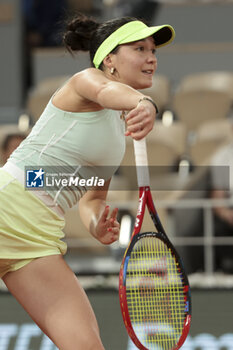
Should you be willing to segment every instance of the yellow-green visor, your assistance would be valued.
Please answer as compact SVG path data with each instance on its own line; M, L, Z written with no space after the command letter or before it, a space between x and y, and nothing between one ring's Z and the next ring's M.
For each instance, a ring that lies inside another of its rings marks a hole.
M144 39L150 36L153 36L157 48L168 44L174 39L175 35L175 31L173 27L169 25L164 25L149 27L141 21L132 21L125 24L112 33L111 35L104 40L97 50L94 57L93 62L96 68L100 68L99 67L105 57L115 48L119 45L129 43L143 39Z

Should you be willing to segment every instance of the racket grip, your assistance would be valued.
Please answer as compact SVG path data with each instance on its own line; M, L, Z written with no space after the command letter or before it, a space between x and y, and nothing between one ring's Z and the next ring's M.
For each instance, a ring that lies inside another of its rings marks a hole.
M150 185L149 173L148 166L147 150L146 145L146 139L144 138L138 141L134 140L133 139L134 147L135 158L137 174L138 185L139 187L148 186Z

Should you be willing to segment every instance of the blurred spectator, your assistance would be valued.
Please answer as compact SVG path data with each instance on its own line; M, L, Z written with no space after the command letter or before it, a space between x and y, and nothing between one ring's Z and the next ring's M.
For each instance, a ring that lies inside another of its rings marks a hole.
M62 28L64 16L68 8L67 1L68 0L22 0L22 5L23 17L28 44L33 47L38 46L54 46L61 45L61 37L60 35Z
M71 11L81 12L81 13L94 16L101 16L101 9L103 4L101 3L105 0L87 0L83 1L79 0L67 0L70 10ZM114 1L116 0L112 0Z
M34 82L31 52L34 47L54 47L62 45L62 34L64 27L64 18L68 9L67 0L22 0L22 14L24 29L24 41L23 45L24 63L24 94L23 98L25 99L29 88L33 86Z
M233 198L233 139L230 143L220 149L216 154L213 159L212 166L213 164L212 175L212 188L211 197L214 199L224 199ZM212 210L214 210L214 222L215 236L226 236L233 237L233 207L217 207ZM215 250L215 257L216 269L228 273L233 273L233 245L227 246L217 246ZM233 131L233 120L232 122L232 133Z
M154 0L117 0L117 4L119 15L120 16L130 16L134 17L139 18L146 21L149 25L153 25L154 23L155 17L159 9L160 5L158 1Z
M15 134L8 134L3 141L1 148L1 159L0 161L2 165L5 164L7 160L11 154L20 144L25 138L26 136L23 134L17 133L13 133Z

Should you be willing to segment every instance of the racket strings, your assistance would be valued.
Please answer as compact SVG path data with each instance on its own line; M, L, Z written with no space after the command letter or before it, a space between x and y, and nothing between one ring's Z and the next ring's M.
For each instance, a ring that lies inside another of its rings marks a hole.
M133 329L136 335L142 344L149 349L164 350L172 349L177 343L182 333L185 317L185 305L184 290L181 272L175 258L170 249L163 241L154 237L145 236L135 243L128 263L126 283L126 292L128 309Z

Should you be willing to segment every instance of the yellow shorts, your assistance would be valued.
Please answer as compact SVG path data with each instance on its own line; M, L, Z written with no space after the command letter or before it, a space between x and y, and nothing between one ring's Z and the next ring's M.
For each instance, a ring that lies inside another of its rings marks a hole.
M67 249L66 243L61 240L64 236L63 229L65 223L63 218L62 218L52 210L45 205L41 200L24 188L22 184L5 171L0 168L0 259L2 266L2 271L8 268L15 270L26 264L31 259L56 254L65 254ZM0 263L0 276L2 276L1 267Z
M0 259L0 278L2 278L6 273L15 271L21 268L31 262L34 259L23 259L25 260L17 259Z

